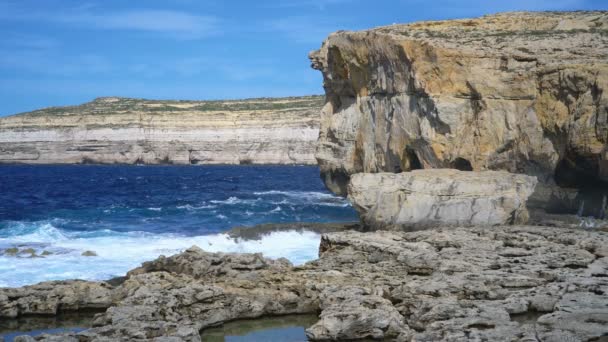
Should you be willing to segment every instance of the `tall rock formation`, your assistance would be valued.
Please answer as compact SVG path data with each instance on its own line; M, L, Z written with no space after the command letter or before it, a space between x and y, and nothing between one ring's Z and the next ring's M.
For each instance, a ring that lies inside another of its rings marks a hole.
M436 21L383 27L361 32L338 32L329 36L320 49L310 54L313 68L322 71L327 99L322 111L320 140L316 154L325 183L333 192L345 195L350 174L364 172L398 172L424 168L454 168L462 170L503 170L537 176L540 182L536 196L544 201L557 194L554 184L566 187L581 187L589 183L600 184L608 181L608 99L603 93L608 87L608 12L508 13L467 20Z
M225 101L160 101L110 97L98 99L80 106L51 108L0 118L0 163L29 163L34 164L59 163L192 164L315 164L314 152L318 136L319 114L323 99L319 96Z

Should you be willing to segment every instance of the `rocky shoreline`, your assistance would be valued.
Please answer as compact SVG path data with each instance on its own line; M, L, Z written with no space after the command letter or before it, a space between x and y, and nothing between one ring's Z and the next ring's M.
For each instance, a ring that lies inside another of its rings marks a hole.
M94 320L94 327L83 332L20 339L27 341L200 341L200 331L233 320L292 314L319 314L319 321L306 331L310 340L336 340L369 338L407 341L510 340L543 341L590 341L608 337L608 236L600 231L533 226L500 226L496 227L440 228L415 232L383 231L372 232L346 231L323 234L318 260L295 267L285 259L271 260L257 254L208 253L195 246L175 256L159 258L133 270L119 283L76 281L56 281L14 289L0 289L0 317L4 320L30 316L104 309Z

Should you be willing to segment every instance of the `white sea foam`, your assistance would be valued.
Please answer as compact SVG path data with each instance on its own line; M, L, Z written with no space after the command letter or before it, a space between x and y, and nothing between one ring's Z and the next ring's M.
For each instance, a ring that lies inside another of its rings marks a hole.
M198 207L199 209L214 208L220 205L254 205L263 202L280 205L283 204L294 204L299 203L314 204L324 206L343 207L347 207L351 204L345 199L331 194L321 192L293 191L282 191L270 190L272 191L254 192L253 194L260 197L253 199L244 199L232 196L224 200L213 200L209 201L210 205ZM274 200L274 201L262 198L268 196L277 196L284 197ZM194 209L194 207L187 205L178 207L176 208L190 210Z
M209 252L263 253L266 257L275 258L284 257L297 264L316 259L320 236L312 232L273 232L259 240L235 240L224 234L189 237L172 234L155 234L140 232L119 233L105 230L78 235L64 232L47 223L38 225L35 233L13 236L9 239L0 237L0 242L4 245L17 242L28 247L28 242L39 253L45 250L55 253L44 258L20 258L0 256L0 286L20 286L49 280L72 279L102 280L123 275L129 270L140 265L142 262L154 259L160 255L171 255L196 245ZM84 257L80 254L87 250L96 251L97 257ZM44 241L44 245L35 244Z
M221 205L234 205L241 204L254 205L262 200L261 198L253 199L241 199L237 197L232 196L225 200L212 200L209 202L214 204Z
M230 197L226 200L214 200L210 201L211 203L218 204L235 204L240 203L243 201L238 198L233 196L231 197Z
M287 197L278 202L270 202L276 204L284 204L295 201L306 202L324 206L347 207L351 204L346 199L329 193L322 192L300 191L284 191L270 190L272 191L254 192L255 195L262 196L278 196Z
M178 253L194 245L211 252L259 252L268 257L274 258L285 257L297 265L317 258L320 235L310 232L299 233L293 231L272 233L259 240L235 240L224 234L220 234L190 237L177 234L158 234L142 232L118 232L100 227L96 230L76 231L60 229L56 227L71 227L70 222L55 219L35 222L3 222L0 231L0 249L18 245L22 248L33 247L39 255L44 250L54 253L44 258L35 258L0 256L0 286L18 286L50 280L70 279L75 278L93 280L102 280L123 275L129 270L140 265L144 261L153 260L162 254L167 255ZM232 221L233 210L248 216L259 215L288 216L294 221L301 220L297 207L304 205L314 205L338 207L349 207L348 203L345 199L324 192L304 191L265 191L254 193L254 198L241 198L234 196L225 199L175 206L171 208L179 209L184 216L187 211L200 211L195 214L206 214L228 222L228 215ZM135 211L143 210L171 212L168 208L151 207L138 209L116 206L103 208L111 212L122 210ZM83 257L82 253L88 250L96 251L97 257ZM311 214L305 218L310 220L321 219L318 215ZM145 217L142 222L154 221L155 218ZM248 210L240 210L240 205L246 205ZM231 210L223 211L224 206L231 206ZM87 229L95 228L87 224Z
M334 207L340 207L345 208L350 206L350 203L346 201L342 201L344 202L326 202L320 203L320 205Z
M329 193L321 192L299 191L284 191L270 190L272 191L254 192L254 195L280 195L288 197L304 198L309 199L318 199L337 198L335 199L341 198L336 196Z
M217 208L217 206L215 205L207 205L195 206L188 204L184 205L182 205L175 207L178 209L184 209L190 211L194 211L204 209L210 209Z
M28 222L11 222L7 227L0 231L0 242L23 242L40 243L60 241L68 239L64 232L52 225L52 221L41 221L32 223Z

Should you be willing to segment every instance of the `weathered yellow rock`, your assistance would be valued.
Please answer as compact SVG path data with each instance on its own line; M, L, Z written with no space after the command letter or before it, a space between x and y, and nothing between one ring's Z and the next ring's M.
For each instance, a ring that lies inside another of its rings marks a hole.
M320 141L316 153L326 184L336 193L345 194L350 174L362 172L398 172L418 168L454 168L476 170L503 170L537 176L542 183L577 187L583 181L608 181L608 99L603 93L608 87L608 12L544 12L540 13L507 13L473 19L430 22L388 26L360 32L338 32L330 35L319 50L310 54L313 66L323 72L327 101L322 111Z

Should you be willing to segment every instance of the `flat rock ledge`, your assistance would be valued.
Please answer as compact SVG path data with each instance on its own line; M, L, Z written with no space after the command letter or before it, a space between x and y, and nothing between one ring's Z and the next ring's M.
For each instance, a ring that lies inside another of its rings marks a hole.
M398 173L361 173L352 175L348 188L348 196L360 215L361 220L367 228L378 229L394 228L419 229L441 226L466 226L524 224L528 221L529 215L526 205L527 200L534 191L537 181L536 177L502 171L461 171L453 169L427 169Z
M22 315L54 314L60 311L107 307L106 311L96 316L93 328L77 333L18 338L17 341L200 341L200 330L232 320L301 313L319 313L319 321L307 330L308 339L319 341L369 338L402 341L601 341L608 339L608 234L590 230L521 226L501 226L489 228L443 228L413 232L383 231L365 233L352 231L323 234L318 260L296 267L284 259L270 260L258 254L234 254L208 253L195 246L172 257L161 257L131 271L124 282L115 286L103 283L77 281L53 282L13 289L0 289L0 320Z

